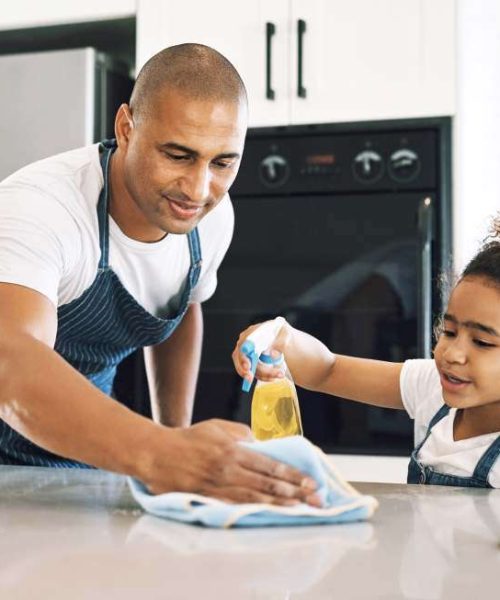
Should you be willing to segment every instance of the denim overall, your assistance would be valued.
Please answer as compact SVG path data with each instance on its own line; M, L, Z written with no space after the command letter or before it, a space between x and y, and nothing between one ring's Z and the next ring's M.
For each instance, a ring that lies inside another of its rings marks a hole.
M408 470L407 483L416 483L434 485L489 488L493 487L488 482L488 476L490 471L500 454L500 434L484 453L478 462L471 477L442 474L435 471L428 466L423 465L417 460L418 453L430 435L433 427L449 413L450 407L444 404L437 412L432 419L429 425L426 435L422 441L414 450L411 455Z
M167 318L156 317L144 309L128 292L108 265L109 239L108 206L109 200L109 167L112 154L116 148L116 142L111 140L102 142L101 164L104 178L104 186L99 197L97 209L101 255L96 278L90 287L78 298L58 308L58 329L54 349L68 362L103 392L110 395L117 366L124 358L140 347L155 345L167 339L178 325L187 311L190 294L199 279L201 267L201 250L197 228L187 234L191 263L177 312ZM0 420L0 464L40 466L90 468L89 465L55 455L32 443Z

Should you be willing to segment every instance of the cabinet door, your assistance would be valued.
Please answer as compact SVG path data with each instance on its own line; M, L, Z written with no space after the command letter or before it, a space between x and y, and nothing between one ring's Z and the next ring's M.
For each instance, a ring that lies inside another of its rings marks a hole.
M156 52L165 47L186 42L194 42L206 44L220 51L235 65L247 86L250 106L250 124L254 126L261 125L287 124L290 120L289 83L288 77L289 35L287 24L288 0L257 0L253 2L236 2L232 0L220 0L215 4L200 0L181 3L169 1L139 0L137 8L137 70ZM267 81L266 62L267 36L271 45L271 82ZM267 97L267 83L274 92L274 100ZM274 25L274 36L266 33L266 26L269 22L271 31Z
M292 62L291 85L291 122L300 123L359 120L454 114L454 39L455 33L454 0L348 0L291 0L291 42ZM305 98L298 94L298 22L303 21L302 48L302 80Z

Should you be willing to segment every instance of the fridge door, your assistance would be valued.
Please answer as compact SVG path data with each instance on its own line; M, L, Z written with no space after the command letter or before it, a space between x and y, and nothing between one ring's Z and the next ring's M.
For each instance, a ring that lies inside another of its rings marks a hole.
M6 55L0 57L0 79L2 83L2 93L0 97L0 138L2 145L2 153L0 161L0 180L25 165L40 159L81 146L93 143L95 138L96 51L91 48Z

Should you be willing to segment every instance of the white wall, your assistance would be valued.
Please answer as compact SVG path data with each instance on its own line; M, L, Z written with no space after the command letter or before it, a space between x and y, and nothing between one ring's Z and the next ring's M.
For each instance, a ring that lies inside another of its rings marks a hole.
M500 0L457 0L457 112L455 124L454 197L454 255L456 268L461 269L474 253L487 230L489 216L500 210Z

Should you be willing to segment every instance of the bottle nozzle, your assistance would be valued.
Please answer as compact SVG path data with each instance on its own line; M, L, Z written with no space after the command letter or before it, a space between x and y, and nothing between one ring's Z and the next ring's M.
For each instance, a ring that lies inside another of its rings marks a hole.
M273 320L262 324L251 333L242 345L240 351L251 361L251 371L254 376L259 358L263 351L269 347L285 321L283 317L278 317ZM245 379L242 384L242 390L248 392L252 382Z
M253 376L255 376L256 369L259 358L255 351L253 342L249 342L249 347L244 348L247 343L246 341L242 346L241 350L247 357L251 361L251 366L250 368ZM246 379L244 379L242 383L242 391L247 392L250 390L252 383L253 382Z

